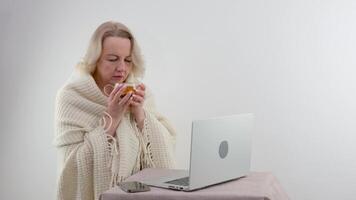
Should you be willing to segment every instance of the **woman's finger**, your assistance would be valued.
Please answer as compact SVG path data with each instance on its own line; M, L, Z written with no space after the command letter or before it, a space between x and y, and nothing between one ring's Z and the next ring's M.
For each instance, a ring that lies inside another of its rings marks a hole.
M129 99L132 98L133 93L131 92L130 92L128 93L119 101L119 105L123 105L127 103L127 101L131 100Z
M114 88L111 92L109 96L109 99L110 101L113 100L118 91L124 86L123 84L119 84L116 86L115 84Z
M145 91L140 90L136 90L134 94L138 96L141 96L143 99L145 96Z
M139 103L139 104L143 103L144 99L144 98L138 95L134 94L133 97L133 101Z
M123 85L116 93L113 98L114 103L115 102L119 102L121 98L121 101L124 97L122 99L121 96L122 96L124 91L126 88L127 87Z
M141 104L132 100L130 104L130 105L135 106L141 106Z
M140 83L136 88L139 90L145 91L146 88L144 84L142 83Z

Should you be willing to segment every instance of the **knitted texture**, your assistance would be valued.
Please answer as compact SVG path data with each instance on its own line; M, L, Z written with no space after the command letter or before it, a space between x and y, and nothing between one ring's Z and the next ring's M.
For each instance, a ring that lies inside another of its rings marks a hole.
M58 148L59 156L59 173L57 195L57 199L70 200L75 199L88 200L99 199L100 194L118 182L122 181L129 176L146 167L169 168L173 168L175 164L174 159L175 131L166 119L156 111L152 94L146 89L144 109L146 117L142 131L139 130L135 121L130 112L126 112L117 129L115 138L108 136L100 123L107 106L107 97L100 91L93 78L90 74L82 74L71 80L62 87L57 94L55 114L55 123L56 135L54 141L54 145Z

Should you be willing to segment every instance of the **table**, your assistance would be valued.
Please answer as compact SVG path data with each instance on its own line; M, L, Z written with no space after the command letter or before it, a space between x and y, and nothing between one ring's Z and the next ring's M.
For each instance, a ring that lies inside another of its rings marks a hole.
M286 200L290 199L284 191L276 178L272 173L266 172L251 172L245 177L232 181L212 186L191 192L177 191L161 188L151 187L151 191L136 193L127 193L123 191L117 186L101 194L100 200L155 200L214 200ZM164 175L167 170L162 169L148 168L150 169L145 169L131 176L124 181L140 181L150 179Z

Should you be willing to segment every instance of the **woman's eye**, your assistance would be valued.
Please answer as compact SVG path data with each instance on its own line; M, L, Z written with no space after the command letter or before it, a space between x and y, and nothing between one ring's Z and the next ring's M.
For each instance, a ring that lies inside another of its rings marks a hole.
M125 60L125 62L129 63L133 62L130 60Z
M111 62L114 62L118 60L116 59L107 59Z

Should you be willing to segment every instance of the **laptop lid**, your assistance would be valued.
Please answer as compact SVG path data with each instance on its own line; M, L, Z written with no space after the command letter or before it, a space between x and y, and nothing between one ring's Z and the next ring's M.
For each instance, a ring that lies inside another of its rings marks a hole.
M253 128L254 114L240 114L238 115L234 115L209 119L203 120L195 120L192 125L190 167L189 190L192 190L223 182L241 177L247 175L250 169L251 153L251 133Z

